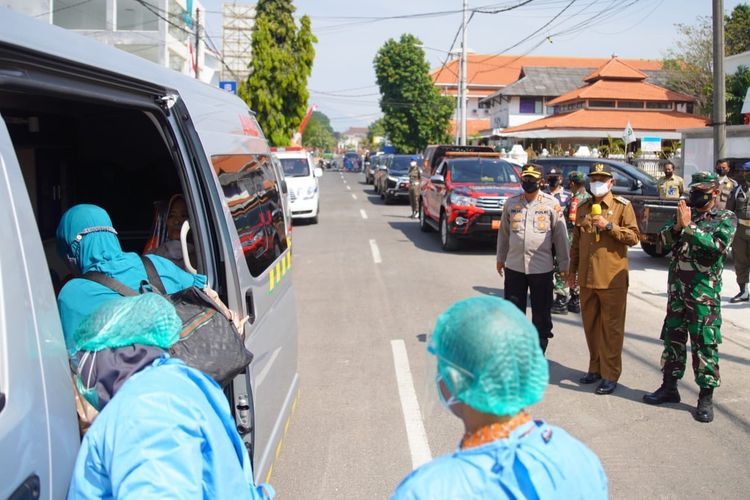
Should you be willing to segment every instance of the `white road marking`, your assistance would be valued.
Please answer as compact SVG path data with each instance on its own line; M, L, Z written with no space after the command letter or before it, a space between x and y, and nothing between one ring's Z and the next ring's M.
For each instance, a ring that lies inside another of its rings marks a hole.
M391 340L391 344L397 383L407 434L407 438L411 454L413 468L415 469L431 460L432 456L417 399L411 373L405 344L402 339Z
M382 260L379 249L377 245L376 240L370 238L369 242L371 249L372 254L374 263L378 264L382 262Z
M347 186L349 185L345 186L347 187L347 190L351 190L351 186Z
M360 209L360 213L362 218L367 221L368 217L364 209Z
M355 200L357 200L357 198L356 194L352 194L352 198Z

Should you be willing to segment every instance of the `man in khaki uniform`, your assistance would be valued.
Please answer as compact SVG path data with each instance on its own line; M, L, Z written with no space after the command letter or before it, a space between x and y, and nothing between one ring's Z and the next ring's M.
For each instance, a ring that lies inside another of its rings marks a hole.
M498 233L496 269L502 277L505 270L504 290L505 298L514 304L525 313L528 293L531 298L532 322L538 331L541 349L546 352L549 339L553 336L551 314L553 299L553 252L557 259L561 276L565 278L569 265L568 235L564 216L556 197L540 191L543 168L536 165L525 165L522 170L522 185L524 192L508 199L504 206Z
M627 247L638 243L640 235L633 207L627 199L612 195L611 191L614 181L610 166L599 163L593 166L589 173L590 190L593 197L578 206L571 250L569 285L574 285L577 272L580 288L581 314L590 356L588 370L585 376L579 380L583 384L600 383L596 389L596 394L609 394L615 390L621 371L621 364L628 284L628 270Z
M738 186L737 182L728 176L730 170L728 161L720 158L716 163L715 170L719 177L719 186L720 192L717 200L716 201L716 207L720 210L726 209L726 204L731 194Z
M410 182L409 187L409 196L412 212L409 218L418 218L419 216L418 212L420 207L418 205L419 201L420 179L420 170L417 163L417 158L413 157L410 163L410 166L408 172Z
M674 164L669 161L664 164L663 168L664 176L658 182L659 196L663 199L679 199L684 192L684 182L682 178L674 174Z
M737 218L737 228L732 245L736 277L740 292L729 301L733 303L746 302L750 301L750 292L747 287L750 276L750 162L746 162L742 168L743 177L740 184L731 194L725 208L734 212Z

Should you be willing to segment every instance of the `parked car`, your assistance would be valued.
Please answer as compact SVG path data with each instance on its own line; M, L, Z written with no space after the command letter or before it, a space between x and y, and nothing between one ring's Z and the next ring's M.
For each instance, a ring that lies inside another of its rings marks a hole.
M434 229L439 230L442 249L452 251L459 248L461 239L496 239L500 224L503 207L508 198L521 192L520 178L514 166L501 158L498 152L446 152L441 162L430 177L422 180L420 191L419 216L420 229L426 233Z
M0 498L65 498L80 441L70 369L55 296L70 272L66 261L58 255L55 231L63 212L79 203L95 203L106 209L114 222L123 250L141 252L152 234L153 203L181 193L186 201L190 233L182 237L184 249L189 239L195 251L189 265L201 272L229 307L250 319L244 328L245 345L256 358L227 388L228 403L250 455L256 481L261 482L270 471L298 393L296 313L288 241L283 206L284 181L277 174L266 139L251 110L238 97L76 33L0 8L0 239L0 422ZM250 242L265 239L278 243L271 253Z
M623 196L632 202L641 234L641 248L649 255L656 257L664 256L670 252L670 248L663 248L658 238L658 232L676 212L677 200L660 199L656 179L642 170L630 164L610 159L562 157L563 158L537 158L532 162L544 167L545 172L553 168L562 172L566 183L568 174L572 171L578 171L586 175L595 163L604 163L612 167L614 180L612 194Z
M408 174L411 161L415 158L418 163L421 162L421 158L415 155L403 154L397 154L388 156L385 165L384 173L380 178L379 195L388 205L398 199L408 199L409 193L410 180Z
M386 178L387 174L387 163L392 155L391 154L387 154L381 156L376 168L373 173L373 191L377 194L381 194L381 189L385 183L384 179Z
M369 160L365 161L364 171L365 181L366 184L373 184L374 182L375 173L378 167L384 159L385 155L381 153L369 156Z
M314 224L318 223L320 210L319 187L318 178L323 175L323 170L319 167L314 167L309 152L300 147L290 147L286 148L272 148L282 166L289 194L291 213L293 219L305 219L310 221Z

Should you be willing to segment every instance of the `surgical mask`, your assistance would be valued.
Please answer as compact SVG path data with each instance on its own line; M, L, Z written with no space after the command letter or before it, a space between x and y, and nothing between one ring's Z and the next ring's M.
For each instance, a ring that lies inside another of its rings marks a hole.
M533 181L527 180L523 180L522 183L522 189L527 193L531 193L535 192L539 190L539 182L535 180Z
M608 182L595 181L590 183L590 190L594 197L601 197L606 195L610 191L610 187Z
M438 373L435 378L436 384L436 388L438 395L439 400L441 404L447 411L452 413L451 406L457 403L459 401L451 394L450 399L446 399L441 388L441 381L443 381L443 377Z
M560 179L557 177L552 177L548 179L548 183L550 188L556 188L560 183Z
M713 193L709 191L704 191L696 189L697 190L691 190L689 195L688 206L698 209L703 208L711 202L713 198Z

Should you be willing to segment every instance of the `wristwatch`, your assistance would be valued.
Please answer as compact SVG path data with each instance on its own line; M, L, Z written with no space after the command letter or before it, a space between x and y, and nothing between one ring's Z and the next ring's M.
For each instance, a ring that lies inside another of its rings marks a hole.
M609 223L605 226L605 230L607 231L611 231L613 229L613 225L612 222L607 222Z

